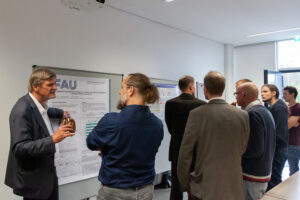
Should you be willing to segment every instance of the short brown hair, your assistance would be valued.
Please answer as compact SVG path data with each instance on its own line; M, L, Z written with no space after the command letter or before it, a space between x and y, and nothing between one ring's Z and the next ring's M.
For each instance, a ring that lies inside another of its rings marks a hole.
M128 87L132 86L136 88L137 88L139 94L143 96L146 103L150 103L151 104L159 100L159 93L157 87L153 84L151 83L149 78L145 75L140 73L132 73L134 74L129 74L129 77L126 83L126 84Z
M298 94L298 92L296 88L292 86L287 86L283 89L287 91L288 91L289 94L294 94L294 98L296 98Z
M280 94L278 89L276 85L272 84L265 84L261 87L266 87L270 89L271 92L275 91L276 93L275 97L276 97L277 100L279 96L279 94Z
M213 95L222 95L225 88L225 83L226 79L225 78L220 72L215 71L211 71L205 76L204 81L204 85L209 93Z
M48 80L56 77L56 74L50 70L46 68L40 68L36 70L31 74L28 84L28 91L31 92L33 91L33 86L41 86L45 80Z
M183 76L179 81L178 84L179 88L181 91L185 91L191 83L194 83L194 78L191 76L185 75L187 76Z

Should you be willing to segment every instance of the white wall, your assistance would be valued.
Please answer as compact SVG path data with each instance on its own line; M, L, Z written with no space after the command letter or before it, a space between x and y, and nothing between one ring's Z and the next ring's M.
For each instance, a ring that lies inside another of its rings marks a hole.
M264 69L275 69L276 63L276 42L270 42L266 43L251 45L236 47L234 53L234 69L236 73L233 84L240 79L247 78L253 81L257 85L259 89L264 83Z
M31 68L34 64L58 67L81 69L94 71L126 74L134 72L142 72L151 77L176 80L184 74L190 74L200 81L209 70L217 70L224 73L224 45L222 44L200 38L133 16L108 8L103 8L97 11L88 13L71 10L61 5L60 0L28 0L24 1L14 0L0 0L0 92L2 96L1 101L0 125L1 129L0 140L0 193L0 199L19 199L12 194L12 190L3 184L4 180L10 138L9 137L8 117L12 107L18 98L26 93L27 80L31 72Z

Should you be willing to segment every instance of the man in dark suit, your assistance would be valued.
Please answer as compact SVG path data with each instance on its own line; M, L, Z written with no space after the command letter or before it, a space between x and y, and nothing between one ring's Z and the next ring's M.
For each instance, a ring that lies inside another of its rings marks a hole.
M199 106L206 104L207 103L194 97L195 91L195 85L194 78L190 76L185 76L180 79L178 84L180 89L182 93L181 95L177 97L167 101L165 107L165 119L168 129L168 130L171 135L171 139L169 149L169 159L171 162L171 174L172 184L171 189L170 200L183 200L183 193L179 189L177 174L177 163L179 151L184 132L189 113L191 110Z
M74 135L71 125L60 126L56 132L54 132L49 118L63 119L69 117L69 113L60 109L48 108L46 103L48 99L55 98L56 84L56 74L47 69L38 69L32 73L28 85L29 93L19 99L12 109L9 120L10 126L11 140L8 160L5 180L5 184L12 188L14 193L24 197L24 200L58 200L58 182L54 160L55 148L55 144L70 136Z

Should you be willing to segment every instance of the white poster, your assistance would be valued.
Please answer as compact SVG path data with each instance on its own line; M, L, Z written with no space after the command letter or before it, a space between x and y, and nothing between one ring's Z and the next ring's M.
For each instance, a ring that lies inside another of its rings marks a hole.
M101 159L97 152L89 150L86 145L86 138L87 136L97 124L100 119L104 116L104 114L109 112L109 79L80 77L61 75L57 75L57 85L56 98L49 101L48 103L49 107L60 108L71 113L71 117L76 121L76 129L75 136L67 138L56 145L55 163L57 170L57 174L59 178L59 185L73 182L97 176L101 165ZM58 123L52 123L54 131L56 131L58 127Z
M156 154L155 169L157 174L160 173L170 170L171 167L168 158L169 149L170 137L167 127L165 123L165 104L167 100L177 97L179 94L179 92L177 84L155 84L159 90L160 98L159 102L155 104L152 104L150 107L151 112L157 116L158 118L162 120L164 127L164 137L162 142L159 148L157 155Z

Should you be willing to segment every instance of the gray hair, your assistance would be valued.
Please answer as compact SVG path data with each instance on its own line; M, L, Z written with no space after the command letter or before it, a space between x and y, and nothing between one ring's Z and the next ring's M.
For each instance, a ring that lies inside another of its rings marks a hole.
M28 84L28 91L31 92L33 91L33 86L41 86L45 80L50 80L48 79L56 78L56 74L50 70L46 68L40 68L36 70L31 74Z

